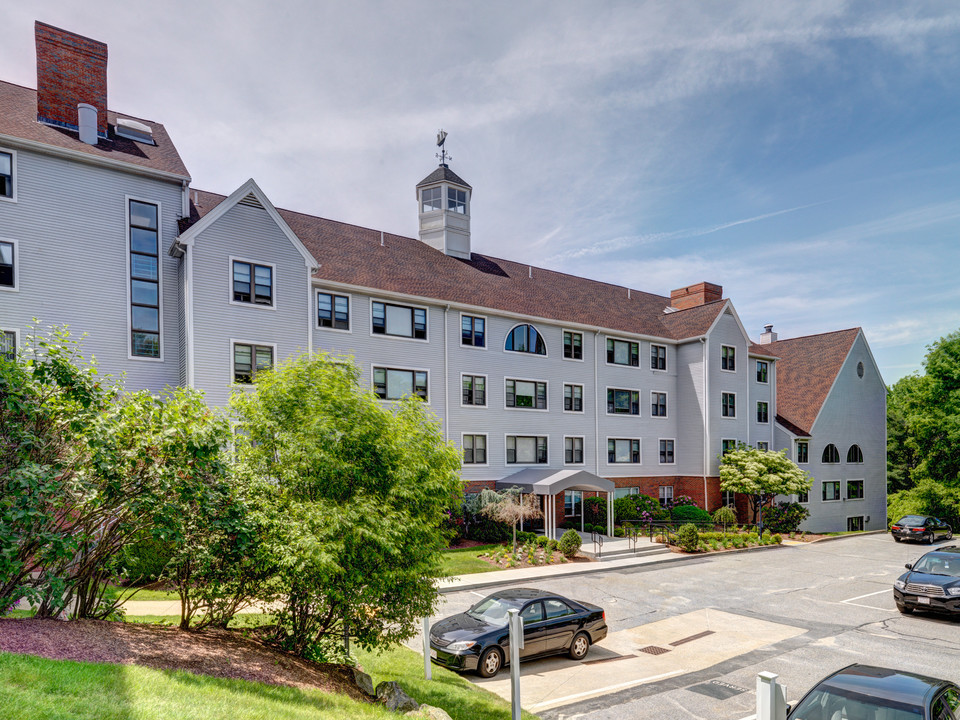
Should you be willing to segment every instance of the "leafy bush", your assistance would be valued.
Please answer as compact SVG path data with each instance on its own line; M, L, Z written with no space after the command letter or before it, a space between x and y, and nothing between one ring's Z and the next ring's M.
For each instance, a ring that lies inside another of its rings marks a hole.
M561 529L576 529L579 525L570 520L565 520L557 526Z
M775 534L772 536L772 540L777 544L781 544L782 542L782 536L779 534Z
M534 532L522 531L518 531L516 538L518 544L524 544L536 542L538 536Z
M681 523L712 523L712 519L709 513L698 506L692 505L680 505L671 509L671 518L674 522Z
M559 547L559 543L555 538L550 538L547 543L546 547L548 552L552 553L557 551Z
M681 495L673 498L673 507L695 506L696 504L692 497L685 495Z
M535 543L537 547L544 548L548 545L549 539L546 535L541 535L536 537Z
M562 554L567 557L574 557L580 549L581 545L581 537L576 531L571 529L566 531L561 537L559 544L559 549Z
M173 549L169 543L148 537L124 548L121 554L120 562L122 578L131 584L145 584L157 581L166 568L173 555Z
M669 520L669 513L661 507L658 500L643 494L635 494L614 499L614 514L615 522L620 523L627 521L637 521L644 523Z
M696 526L688 523L680 527L677 534L677 541L681 548L688 552L694 552L698 549L700 541L699 533Z
M600 525L605 527L607 520L607 501L605 497L590 497L583 500L586 523L594 525Z
M713 512L712 518L714 523L724 525L735 525L738 520L734 508L727 506L722 506Z
M787 533L796 531L801 523L809 517L810 513L806 506L799 503L781 502L773 506L763 508L764 527L775 533Z

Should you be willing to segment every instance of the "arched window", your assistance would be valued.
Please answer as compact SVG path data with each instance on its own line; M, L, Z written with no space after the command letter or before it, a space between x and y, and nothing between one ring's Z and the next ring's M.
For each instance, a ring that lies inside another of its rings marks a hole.
M534 326L527 324L522 324L514 327L507 335L505 345L505 350L515 352L522 352L543 355L547 354L546 346L544 340Z
M822 463L829 464L835 464L840 462L840 456L837 447L832 443L825 446L822 456Z
M847 457L846 459L847 463L863 463L863 455L860 447L856 444L850 446L848 450Z

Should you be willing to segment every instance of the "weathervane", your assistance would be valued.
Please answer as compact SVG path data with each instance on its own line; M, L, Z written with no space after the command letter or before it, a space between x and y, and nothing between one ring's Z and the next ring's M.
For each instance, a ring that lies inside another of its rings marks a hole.
M440 159L442 166L446 166L447 161L453 159L450 155L446 153L445 146L445 141L447 137L447 134L444 130L440 129L437 134L437 146L441 148L441 152L436 154L436 157Z

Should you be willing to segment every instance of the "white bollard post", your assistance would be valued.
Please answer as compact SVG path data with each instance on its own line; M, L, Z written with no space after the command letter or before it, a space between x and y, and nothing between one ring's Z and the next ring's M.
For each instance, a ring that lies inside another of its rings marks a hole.
M786 688L778 684L778 675L770 672L762 672L757 675L756 705L757 711L756 720L786 720Z
M430 680L432 679L432 668L430 650L431 652L429 635L430 625L430 617L423 617L423 637L424 663L425 679Z
M509 634L510 656L512 720L521 720L520 687L520 651L523 647L523 622L517 609L512 609L508 611L509 621Z

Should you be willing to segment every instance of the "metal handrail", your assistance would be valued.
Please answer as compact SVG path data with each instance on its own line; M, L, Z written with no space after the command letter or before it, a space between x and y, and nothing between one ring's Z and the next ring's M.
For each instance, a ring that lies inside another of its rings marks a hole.
M594 553L596 558L600 558L602 555L603 537L594 530L591 530L591 537L594 547Z

